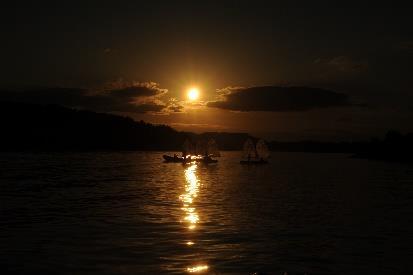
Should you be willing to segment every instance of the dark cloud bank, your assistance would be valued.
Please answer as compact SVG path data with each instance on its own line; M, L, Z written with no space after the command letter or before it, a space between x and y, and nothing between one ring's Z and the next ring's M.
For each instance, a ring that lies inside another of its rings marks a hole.
M0 91L0 100L41 104L56 104L69 107L92 110L100 112L115 112L136 113L159 112L181 112L183 107L175 100L163 101L159 98L166 94L168 90L159 88L156 83L136 83L128 86L122 85L115 85L99 90L92 90L77 88L42 88L7 91ZM222 99L216 101L208 102L206 106L237 111L269 111L273 112L282 111L303 111L322 108L351 106L347 95L323 89L302 87L259 86L261 87L235 88L226 88L221 90Z
M103 112L125 112L136 113L159 112L166 107L157 97L167 92L167 91L153 84L141 84L139 85L117 88L106 89L98 91L76 88L42 88L18 90L6 91L0 91L0 100L22 102L40 104L56 104L70 107L93 110Z
M222 100L210 102L206 106L224 109L238 111L268 111L272 112L297 111L305 111L315 109L331 107L338 107L351 106L348 96L344 94L318 88L300 87L260 86L262 87L234 88L227 88L221 91L224 94Z

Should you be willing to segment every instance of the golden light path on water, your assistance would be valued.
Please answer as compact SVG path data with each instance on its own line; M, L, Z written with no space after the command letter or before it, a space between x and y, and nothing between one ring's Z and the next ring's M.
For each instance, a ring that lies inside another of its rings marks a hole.
M197 165L194 161L185 170L185 181L186 179L185 188L185 193L179 196L180 201L182 201L183 205L182 209L184 212L184 217L182 221L186 223L187 228L191 231L195 230L200 219L196 209L194 206L194 202L198 195L200 183L196 175ZM186 271L190 273L199 273L208 270L208 265L203 264L187 267ZM190 246L196 245L196 243L192 241L187 241L185 245Z
M181 209L185 212L184 221L188 223L188 228L191 230L195 229L197 224L199 220L199 217L197 213L195 208L193 207L193 203L198 194L200 183L196 176L195 172L197 168L197 163L192 163L185 171L185 177L186 181L185 188L185 194L180 195L179 199L183 202L183 206Z

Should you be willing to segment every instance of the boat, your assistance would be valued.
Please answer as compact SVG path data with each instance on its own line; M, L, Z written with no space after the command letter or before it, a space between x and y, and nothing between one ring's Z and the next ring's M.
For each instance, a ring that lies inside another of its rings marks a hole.
M216 163L219 161L214 159L213 160L210 156L206 156L206 157L199 158L199 159L195 161L206 164Z
M267 164L270 156L270 153L268 147L263 139L260 139L255 145L252 139L247 139L245 143L244 142L243 150L244 152L243 157L244 159L240 161L240 164L249 165L256 165Z
M191 142L187 139L186 139L182 147L182 156L180 157L175 154L172 156L167 155L163 155L163 158L165 162L174 163L184 163L188 161L190 161L191 157L192 150L192 146Z
M218 146L215 140L211 138L208 142L207 147L207 152L209 156L214 157L221 157L221 155L219 151Z
M207 143L199 141L195 144L186 139L183 145L182 150L182 157L178 157L175 153L174 156L164 155L163 156L164 161L170 163L178 163L197 162L207 164L213 163L217 163L218 161L211 158L219 154L218 148L216 144L215 140L212 139Z
M216 157L220 156L220 155L217 144L214 139L211 138L208 142L202 141L198 141L196 146L196 150L198 155L195 157L195 161L206 164L215 163L219 161L215 159L212 159L212 157Z
M164 161L166 162L183 163L184 163L185 159L186 158L175 156L177 155L171 156L167 155L163 155Z
M194 155L194 151L195 151L193 144L188 140L190 139L186 139L182 146L182 155L185 156L190 155Z

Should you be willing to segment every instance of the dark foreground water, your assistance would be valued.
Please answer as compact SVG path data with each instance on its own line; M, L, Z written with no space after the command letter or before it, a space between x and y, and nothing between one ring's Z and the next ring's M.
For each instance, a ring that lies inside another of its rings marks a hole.
M413 274L413 167L409 165L353 159L344 154L274 153L270 165L251 167L238 165L240 153L225 152L218 164L208 166L192 164L187 165L162 163L160 153L121 152L116 153L48 154L0 154L0 273L43 274L145 274L203 272L207 274L269 274L335 274Z

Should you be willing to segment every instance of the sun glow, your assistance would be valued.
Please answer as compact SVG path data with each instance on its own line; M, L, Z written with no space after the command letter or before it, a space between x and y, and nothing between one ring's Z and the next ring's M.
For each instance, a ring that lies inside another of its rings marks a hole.
M187 96L190 101L194 101L198 99L200 94L200 92L198 88L197 87L193 87L189 89L187 93Z

